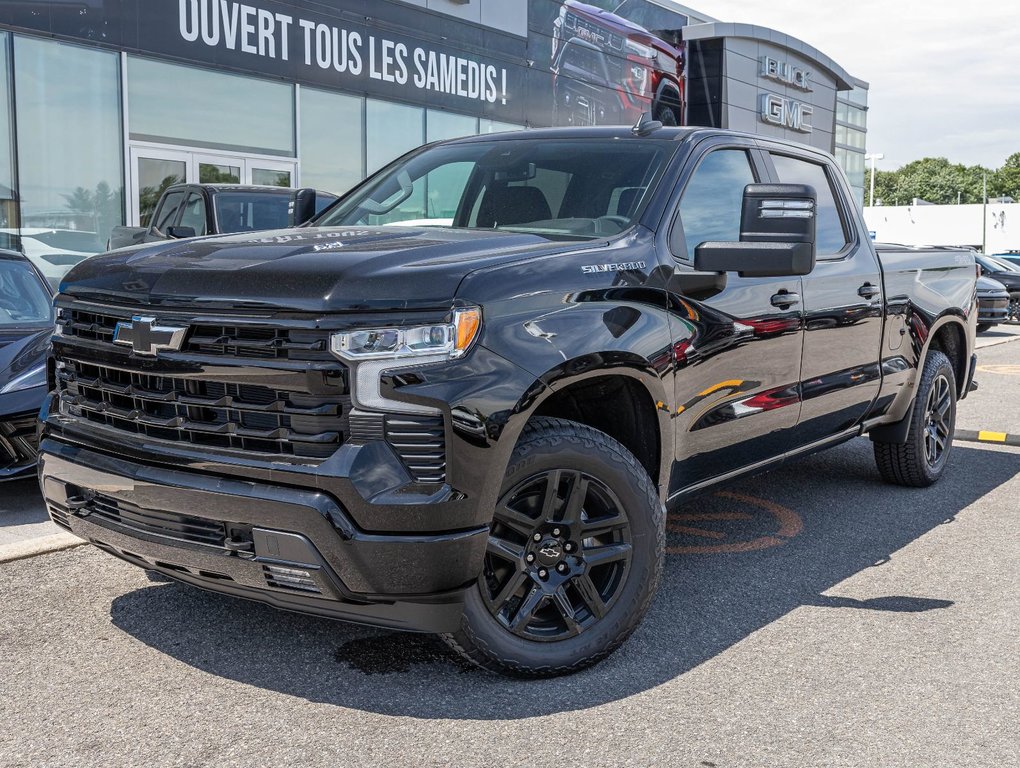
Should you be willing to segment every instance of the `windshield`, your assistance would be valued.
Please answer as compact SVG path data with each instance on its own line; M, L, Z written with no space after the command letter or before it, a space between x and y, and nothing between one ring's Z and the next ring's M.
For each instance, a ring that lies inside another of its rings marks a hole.
M28 235L23 239L34 239L53 249L91 253L96 253L104 249L96 233L67 230L53 230L45 232L39 232Z
M287 228L290 224L290 207L292 198L291 194L267 194L264 190L257 193L235 192L224 192L214 195L214 205L219 233L234 233Z
M688 19L686 15L666 9L645 0L625 0L615 9L614 14L644 28L649 31L678 30L686 26Z
M979 256L977 260L984 270L991 272L1020 272L1020 267L1006 260L1002 259L991 258L986 256Z
M51 308L50 297L36 273L28 264L16 260L0 259L0 327L23 326L45 326L51 322Z
M437 145L388 167L313 223L318 226L408 225L501 230L539 234L556 238L594 238L621 233L635 222L677 144L657 140L569 139L522 139Z

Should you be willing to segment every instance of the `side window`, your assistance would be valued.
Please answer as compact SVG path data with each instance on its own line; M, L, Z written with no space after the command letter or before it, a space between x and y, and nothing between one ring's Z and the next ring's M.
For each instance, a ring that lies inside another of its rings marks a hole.
M160 233L165 233L165 227L174 223L178 209L184 199L184 193L180 191L167 194L153 220L153 229Z
M716 241L739 241L740 223L744 189L749 184L756 183L747 151L726 149L714 151L703 160L688 182L682 196L679 211L686 241L687 258L693 262L695 248L703 242Z
M197 236L206 235L206 208L204 200L202 196L196 193L190 193L180 221L181 226L193 227Z
M817 252L819 256L832 255L841 252L848 242L845 229L830 180L823 165L783 155L771 154L771 158L774 163L780 183L806 184L814 187L817 195L817 209L816 230Z

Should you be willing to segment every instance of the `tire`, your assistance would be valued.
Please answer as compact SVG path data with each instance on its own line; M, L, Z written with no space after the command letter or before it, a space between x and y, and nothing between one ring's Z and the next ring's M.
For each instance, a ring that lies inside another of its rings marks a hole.
M992 326L992 324L978 324L975 330L979 333L983 333L989 330Z
M936 350L929 353L922 372L912 408L911 424L905 444L874 442L875 459L883 479L890 483L912 487L926 487L935 483L942 475L948 462L955 430L956 406L956 382L953 367L944 353Z
M540 418L528 426L515 449L506 472L492 526L483 572L475 588L468 591L460 629L442 639L467 661L488 670L519 677L549 677L576 672L605 658L623 643L644 617L659 582L664 556L666 513L651 478L634 456L613 438L588 426L560 419Z
M675 126L679 125L679 121L675 109L665 104L660 104L656 109L654 115L654 119L662 123L663 126Z

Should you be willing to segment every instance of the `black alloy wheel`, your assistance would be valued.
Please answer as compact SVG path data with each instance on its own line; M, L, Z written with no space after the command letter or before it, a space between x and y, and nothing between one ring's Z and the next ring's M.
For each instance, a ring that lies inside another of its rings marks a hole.
M457 654L483 669L519 677L546 677L572 673L598 662L619 647L636 628L650 606L663 567L666 512L650 474L627 448L610 436L587 425L550 417L535 417L522 433L506 466L477 585L466 592L460 629L441 637Z
M904 443L873 441L876 462L881 475L887 482L910 487L927 487L936 482L946 469L955 431L956 407L956 378L950 359L940 350L930 350L918 379L910 416L910 425Z
M925 414L924 452L926 461L931 468L937 469L945 459L948 445L952 435L953 427L951 421L953 402L952 386L945 375L939 374L935 378L928 392Z
M614 492L596 477L577 470L552 469L526 478L503 496L498 505L488 543L482 586L485 603L498 622L513 634L529 640L557 641L582 633L603 618L614 603L628 574L632 555L631 528L627 513Z

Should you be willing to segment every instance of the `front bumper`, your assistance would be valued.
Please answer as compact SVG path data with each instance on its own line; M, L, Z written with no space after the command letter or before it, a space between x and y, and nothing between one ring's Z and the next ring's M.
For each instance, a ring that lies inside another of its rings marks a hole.
M1005 322L1008 316L1008 312L1010 297L1008 293L1002 292L1001 294L993 295L986 295L978 294L978 321L982 324L993 324Z
M59 525L121 559L189 584L221 593L257 600L284 609L398 629L437 632L451 631L459 625L464 593L480 572L488 533L486 527L444 533L370 534L357 528L338 500L324 492L146 465L45 436L40 447L39 478L51 517Z

